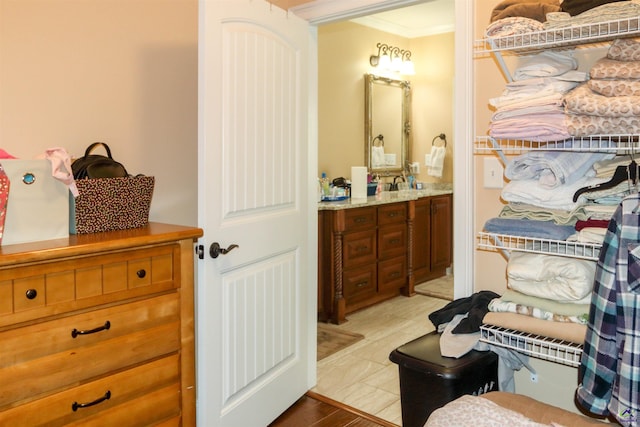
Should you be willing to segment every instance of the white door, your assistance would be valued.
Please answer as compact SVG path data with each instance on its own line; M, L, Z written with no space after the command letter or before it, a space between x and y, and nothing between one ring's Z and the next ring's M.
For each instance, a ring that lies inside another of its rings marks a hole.
M199 0L199 226L205 231L200 243L204 248L203 259L198 261L197 318L197 382L198 426L264 427L315 384L315 326L316 272L315 255L317 214L313 194L309 194L310 178L315 171L309 156L308 109L310 30L308 23L261 0ZM208 252L214 241L229 251L213 259Z

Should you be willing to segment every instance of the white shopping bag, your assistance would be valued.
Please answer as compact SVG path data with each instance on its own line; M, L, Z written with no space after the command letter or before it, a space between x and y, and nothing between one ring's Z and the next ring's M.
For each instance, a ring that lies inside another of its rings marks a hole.
M52 169L50 161L45 159L30 160L14 159L1 159L0 163L10 181L10 186L4 230L2 238L2 246L19 243L23 243L69 237L69 190L66 185L52 176Z

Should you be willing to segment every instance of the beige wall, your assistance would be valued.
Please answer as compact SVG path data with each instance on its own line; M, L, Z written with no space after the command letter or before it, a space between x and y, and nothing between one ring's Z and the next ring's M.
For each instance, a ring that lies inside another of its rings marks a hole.
M364 74L374 71L369 63L369 57L377 52L376 43L381 42L411 50L417 75L399 77L411 81L413 102L412 110L412 159L421 163L421 173L416 177L422 182L452 182L453 173L452 160L452 128L453 33L414 39L409 39L376 30L349 21L319 26L318 46L319 56L319 148L318 173L325 171L331 179L340 176L349 177L351 166L365 165L364 116ZM446 133L448 142L443 178L428 177L424 165L425 154L430 152L432 138L441 133Z
M192 225L197 223L197 112L197 0L0 0L0 147L20 158L33 158L49 147L64 147L74 156L82 155L86 146L95 141L107 141L115 158L125 164L129 172L156 176L156 185L150 216L152 220Z

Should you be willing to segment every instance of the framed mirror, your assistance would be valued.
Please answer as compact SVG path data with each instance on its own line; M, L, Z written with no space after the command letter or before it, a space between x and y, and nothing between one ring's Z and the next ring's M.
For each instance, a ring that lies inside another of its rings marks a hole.
M397 80L366 73L365 78L365 160L370 173L386 176L400 173L408 167L410 149L410 132L411 90L409 81Z

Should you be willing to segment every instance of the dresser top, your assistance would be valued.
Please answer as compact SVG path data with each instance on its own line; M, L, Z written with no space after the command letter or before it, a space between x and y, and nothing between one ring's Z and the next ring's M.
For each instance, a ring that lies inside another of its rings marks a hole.
M146 245L166 243L186 239L194 240L203 235L203 231L199 228L150 222L146 227L97 233L70 235L66 238L10 245L0 246L0 267L9 266L18 263L31 262L64 257L83 255L111 250L117 250Z

